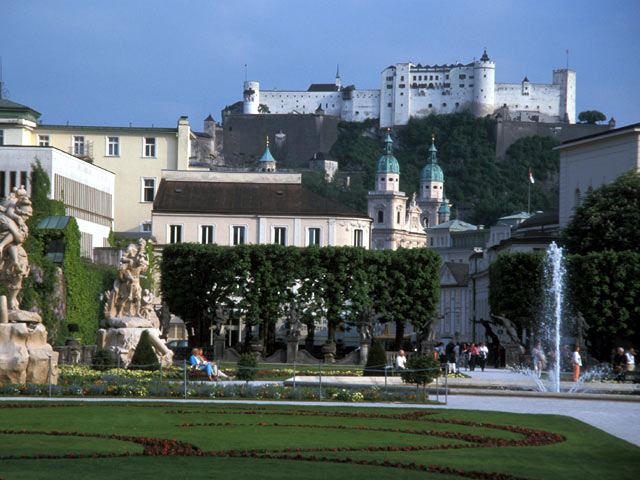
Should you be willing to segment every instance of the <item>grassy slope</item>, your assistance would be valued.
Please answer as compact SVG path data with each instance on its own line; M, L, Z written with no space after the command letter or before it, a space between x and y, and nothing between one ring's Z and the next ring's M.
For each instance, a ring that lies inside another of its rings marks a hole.
M201 406L176 404L168 407L90 406L71 408L0 409L0 426L5 429L56 430L173 438L191 443L206 451L261 448L363 446L379 445L394 446L453 444L461 441L400 433L296 427L257 426L259 422L295 425L332 425L458 431L472 431L476 434L518 439L518 434L482 428L410 420L276 415L277 412L290 412L296 408L284 406L263 406L267 410L249 415L244 411L218 405ZM573 419L557 416L505 414L490 412L435 410L437 418L459 419L543 429L564 435L568 441L544 447L510 447L408 452L326 452L317 455L412 462L427 464L449 465L456 468L506 472L520 476L555 479L613 478L633 478L640 467L640 449ZM131 458L64 460L0 460L0 478L85 478L89 471L93 479L113 478L114 472L123 477L154 478L211 478L213 471L217 478L255 478L258 471L260 478L412 478L425 477L424 473L389 468L273 460L178 457ZM17 453L34 454L42 447L41 453L62 452L122 451L123 445L132 452L140 451L138 445L110 440L69 437L44 437L28 435L3 435L2 456ZM315 412L354 411L346 408L328 407L304 407ZM178 427L182 423L232 423L224 426ZM362 412L398 414L399 410L357 409ZM176 410L191 411L195 413L169 413ZM448 478L440 475L431 478Z

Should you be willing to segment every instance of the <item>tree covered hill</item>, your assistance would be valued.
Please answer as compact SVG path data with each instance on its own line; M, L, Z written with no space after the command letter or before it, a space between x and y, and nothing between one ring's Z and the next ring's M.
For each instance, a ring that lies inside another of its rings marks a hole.
M516 142L507 150L508 160L497 161L492 136L493 120L476 118L469 112L448 115L434 115L421 119L411 119L407 126L393 128L394 153L400 164L401 171L400 188L409 196L418 189L420 171L428 162L428 151L433 133L438 151L438 160L445 176L445 192L459 218L474 224L492 225L501 216L527 210L528 172L531 167L536 183L531 186L531 211L557 208L559 155L550 149L559 143L551 137L525 137ZM303 183L317 192L349 205L361 211L366 211L366 194L373 188L376 165L382 152L384 131L377 130L375 122L350 123L342 122L339 135L330 153L340 163L340 171L362 172L352 177L348 188L324 182L321 174L311 172L303 176Z

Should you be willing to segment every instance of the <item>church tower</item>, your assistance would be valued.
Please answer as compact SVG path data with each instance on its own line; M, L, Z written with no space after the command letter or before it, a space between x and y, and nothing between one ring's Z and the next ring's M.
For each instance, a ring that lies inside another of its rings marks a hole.
M440 223L439 218L439 210L442 204L447 202L444 198L444 177L443 172L438 163L437 156L437 150L435 146L435 138L432 134L432 143L429 149L429 162L422 170L420 176L420 187L418 203L422 210L422 226L425 228L430 228Z
M262 156L258 162L258 171L263 172L276 172L276 160L272 155L269 148L269 138L267 135L266 140L266 148Z
M368 215L373 219L372 244L372 249L397 249L400 245L406 223L406 206L407 196L399 190L399 178L400 170L398 160L393 156L392 146L393 142L388 129L383 154L378 161L375 179L375 190L368 193Z

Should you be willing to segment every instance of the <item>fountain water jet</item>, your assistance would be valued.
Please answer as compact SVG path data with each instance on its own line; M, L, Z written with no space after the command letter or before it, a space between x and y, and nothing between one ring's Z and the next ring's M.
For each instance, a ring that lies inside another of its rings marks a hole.
M555 242L552 242L547 251L547 256L545 262L545 275L547 282L545 295L547 303L546 313L550 316L546 322L548 339L553 349L555 359L554 372L552 376L552 391L556 392L560 392L560 366L561 362L560 351L560 342L562 322L564 294L564 278L566 271L564 266L562 249L557 246Z

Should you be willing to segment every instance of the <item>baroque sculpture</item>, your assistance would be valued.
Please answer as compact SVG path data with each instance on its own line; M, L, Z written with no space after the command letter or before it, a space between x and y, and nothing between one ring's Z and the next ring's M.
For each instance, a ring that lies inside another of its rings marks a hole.
M140 284L140 275L148 271L149 265L146 255L146 243L145 239L140 239L137 244L130 244L121 258L117 276L113 286L113 290L105 294L107 300L104 308L105 318L103 328L98 331L98 348L107 348L120 357L124 365L128 365L132 358L142 332L148 330L151 342L162 366L167 367L172 364L173 353L160 337L160 332L151 317L156 317L152 306L153 295L147 290L142 291Z
M0 205L0 282L8 293L8 297L0 296L0 383L46 383L50 381L57 384L57 371L58 355L47 342L47 332L38 313L20 310L18 295L22 287L23 280L30 272L27 254L23 247L29 232L26 222L33 214L32 204L23 185L15 188Z

